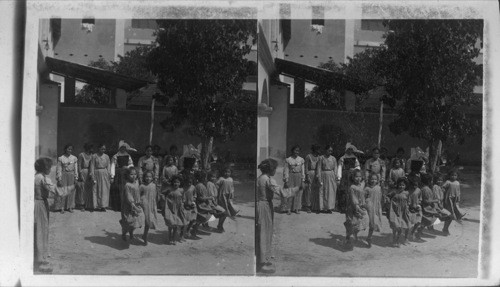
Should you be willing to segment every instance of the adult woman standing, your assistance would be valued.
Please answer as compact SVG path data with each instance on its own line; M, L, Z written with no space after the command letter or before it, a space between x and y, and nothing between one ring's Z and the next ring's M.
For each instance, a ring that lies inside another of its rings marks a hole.
M277 185L276 181L271 177L275 175L277 166L277 161L272 159L265 159L258 167L262 172L257 181L256 231L256 245L257 271L264 273L274 273L275 271L272 267L272 263L268 262L271 256L273 226L273 205L272 200L275 194L282 197L288 198L295 195L299 191L300 187L286 188L284 189Z
M304 163L304 159L299 156L300 151L300 147L297 145L292 147L291 151L292 155L285 160L283 176L283 179L285 187L292 187L301 186L305 179ZM289 216L291 210L299 215L299 209L301 209L302 192L298 192L295 197L287 198L282 198L281 211L285 213L285 210Z
M117 211L121 211L121 196L123 193L124 188L127 182L126 174L128 169L134 166L132 159L127 150L135 150L130 147L125 141L121 140L119 143L119 151L112 157L111 162L111 177L115 182L118 188L117 192L112 192L110 195L110 206L113 210Z
M306 156L304 165L305 173L305 188L303 194L303 198L302 203L308 213L312 210L319 210L319 187L318 182L315 176L316 167L319 160L320 154L320 146L314 143L311 148L311 153Z
M56 187L51 182L48 176L51 172L52 160L48 158L41 158L35 161L35 167L36 173L34 179L34 266L35 271L50 273L52 269L47 261L49 244L49 209L48 198L56 192Z
M333 148L330 144L325 147L325 155L321 156L317 165L316 174L320 184L319 201L319 210L328 213L332 213L332 211L335 207L337 186L336 178L337 170L337 162L335 158L332 154L333 152Z
M94 185L95 185L92 189L91 196L88 197L86 205L87 209L94 210L106 211L105 208L109 206L110 189L110 182L112 181L111 172L111 163L108 155L106 153L105 155L106 147L104 144L99 144L98 147L97 153L93 155L90 164L90 173L91 179Z
M64 154L58 158L57 165L56 174L57 186L60 191L56 206L58 210L60 209L62 214L67 210L72 213L75 206L75 192L76 190L75 183L78 179L78 175L77 158L72 154L73 148L73 144L67 144L64 148Z
M83 212L85 209L87 199L91 199L93 186L94 186L92 181L89 175L90 164L92 156L93 150L93 145L86 143L84 145L84 151L78 155L78 170L79 174L78 177L79 181L77 184L77 191L75 201L76 204Z

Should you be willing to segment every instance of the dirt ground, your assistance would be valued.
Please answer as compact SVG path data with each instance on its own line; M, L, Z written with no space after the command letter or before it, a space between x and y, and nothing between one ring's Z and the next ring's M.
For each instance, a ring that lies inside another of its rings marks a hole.
M161 227L157 230L150 230L148 246L142 246L142 239L135 239L129 244L121 240L120 213L112 211L102 212L83 212L76 210L72 213L67 212L63 214L51 212L50 217L50 233L49 238L51 261L53 268L53 274L72 274L79 275L94 274L107 275L130 274L165 274L186 275L190 274L205 275L254 275L254 181L240 182L235 181L235 197L234 201L236 208L241 210L236 220L227 219L224 225L226 232L221 234L204 230L204 234L199 235L202 239L192 240L172 246L166 245L167 231L163 218L158 213L158 222ZM135 234L138 238L142 235L143 229L138 229ZM208 223L212 227L216 227L217 221Z
M468 212L467 220L463 220L461 224L454 221L450 227L451 235L447 237L442 234L443 223L437 225L435 231L425 230L422 243L412 242L408 245L403 245L399 248L389 247L392 240L392 232L386 217L382 218L383 230L379 233L374 233L372 246L369 250L364 241L367 235L367 231L359 233L361 242L355 244L354 251L345 251L342 245L345 237L345 229L343 225L346 216L340 213L326 214L304 213L287 215L283 214L275 214L275 226L273 246L274 262L277 276L328 276L351 277L476 277L478 273L478 265L480 217L480 171L469 171L465 170L461 176L462 207ZM279 200L275 200L275 206L279 206Z

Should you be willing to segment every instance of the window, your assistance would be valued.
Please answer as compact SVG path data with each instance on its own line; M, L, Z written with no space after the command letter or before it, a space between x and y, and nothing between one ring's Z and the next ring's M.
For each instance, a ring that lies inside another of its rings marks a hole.
M322 6L313 6L312 9L312 18L311 25L317 25L324 26L324 7Z
M152 19L132 19L132 28L143 29L157 29L158 26L157 25L156 20Z
M361 30L381 31L387 31L387 29L383 24L383 20L381 19L377 19L375 20L361 20Z

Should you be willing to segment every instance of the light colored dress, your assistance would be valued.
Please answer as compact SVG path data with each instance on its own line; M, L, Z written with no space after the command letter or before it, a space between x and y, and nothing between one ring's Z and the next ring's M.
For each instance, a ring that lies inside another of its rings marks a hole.
M317 165L316 175L319 179L319 182L323 184L320 186L319 199L319 203L316 207L313 200L313 210L333 210L335 207L336 200L337 182L336 184L337 166L338 166L335 157L331 156L321 156Z
M78 155L78 162L79 180L76 184L76 193L75 202L77 205L84 206L88 197L92 194L92 190L94 186L90 176L89 177L90 163L93 155L83 152Z
M418 188L413 189L415 190L410 190L409 193L409 202L408 200L410 219L410 224L409 228L412 228L414 225L422 223L422 210L421 208L422 194L421 190Z
M185 218L187 223L194 221L196 221L197 217L196 197L195 191L195 187L192 185L187 188L183 188L183 194L184 212Z
M36 173L34 179L34 263L39 264L47 260L49 247L49 208L48 199L51 193L55 194L56 187L47 176L41 173Z
M141 228L144 224L144 214L143 210L140 205L141 201L139 186L138 182L136 181L132 183L128 182L124 186L121 205L121 218L120 223L122 227L122 233L131 232L137 228Z
M156 196L157 191L155 183L151 182L152 183L140 185L141 204L143 208L145 220L145 225L151 229L156 229L158 225L157 220L157 205L156 201L157 195Z
M61 184L61 187L58 187L58 192L59 196L56 202L56 209L71 209L75 207L75 198L76 188L75 184L78 179L78 158L72 155L68 156L63 155L58 158L57 162L56 177L57 181Z
M348 198L348 202L346 212L346 221L344 224L346 228L347 234L355 234L360 231L365 230L369 223L369 219L366 207L366 202L364 189L362 184L357 185L353 184L349 189Z
M409 202L409 195L408 191L402 191L402 192L394 195L391 199L390 209L388 215L388 217L391 229L395 230L396 229L406 229L410 228L410 218L408 202Z
M183 188L179 188L174 190L168 190L166 197L166 206L163 211L165 223L168 227L178 227L183 226L188 224L187 220L186 222L183 201Z
M143 179L143 175L148 171L152 172L153 174L153 179L155 183L158 181L160 172L159 169L159 161L156 157L152 156L149 157L145 156L141 156L143 157L139 158L138 165L138 177L142 183Z
M256 216L255 220L257 225L255 230L256 234L256 248L257 264L261 264L269 260L271 256L273 229L273 224L274 212L272 200L275 195L287 198L293 196L298 191L299 187L289 188L283 188L277 184L274 179L265 174L261 174L257 180L257 197Z
M459 204L461 197L460 184L457 180L453 181L447 180L443 185L444 193L444 197L443 202L444 208L448 210L451 214L451 218L455 220L460 220L463 216L463 212L459 209Z
M318 180L315 175L317 165L320 156L315 156L310 154L306 156L304 166L305 171L306 183L303 194L302 200L302 204L307 207L311 207L313 199L319 198L319 185Z
M382 193L381 189L379 185L372 186L374 187L366 186L364 189L366 200L366 204L369 221L369 229L379 232L382 230L382 220L381 222L382 214L382 207L381 203L382 197Z
M105 154L99 155L93 153L90 165L90 174L96 182L91 194L87 198L86 207L92 209L101 208L105 208L109 206L110 188L110 184L111 166L109 157Z
M226 178L222 177L220 177L216 184L218 187L218 205L219 205L224 209L225 209L227 217L228 216L235 216L237 212L234 208L232 201L232 198L234 198L234 186L233 179L230 177Z
M291 188L298 186L300 187L305 179L305 173L304 164L305 162L303 158L299 156L295 157L288 157L285 161L284 167L283 178L284 182L286 182L287 187ZM281 203L281 208L280 208L282 212L292 209L293 210L300 210L302 206L302 191L300 190L294 197L286 198L282 198Z

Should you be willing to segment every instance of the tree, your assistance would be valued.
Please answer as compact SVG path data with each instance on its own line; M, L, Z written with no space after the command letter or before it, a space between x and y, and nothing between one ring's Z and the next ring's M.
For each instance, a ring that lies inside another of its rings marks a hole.
M119 60L109 62L102 58L100 58L96 61L90 61L89 66L113 72L118 74L125 75L139 79L154 82L155 78L148 68L147 57L152 48L150 45L143 45L138 47L132 51L126 52L124 56L120 55L118 56ZM86 84L76 95L76 103L101 104L108 104L111 96L111 92L109 89L89 84ZM127 94L127 101L139 95L141 91L138 90L132 91Z
M382 62L381 69L385 76L387 90L391 97L400 103L397 107L398 116L390 125L390 130L396 134L407 132L414 137L426 140L429 146L430 160L434 172L438 155L438 148L443 142L454 143L462 143L466 136L480 131L480 120L472 117L467 112L467 107L480 104L480 98L473 93L474 86L482 76L482 65L478 65L474 60L479 56L478 41L481 41L483 24L482 20L392 20L384 23L389 29L385 39L385 46L381 55Z
M371 86L383 85L384 81L383 72L381 63L382 59L380 54L384 51L380 49L369 49L364 52L356 54L353 58L348 57L348 62L338 64L331 60L320 65L320 68L343 74L354 79L359 79ZM334 109L341 110L345 110L345 106L344 97L342 91L328 83L318 82L316 87L308 94L305 100L305 104L309 107ZM368 91L356 94L356 109L363 108L363 103L369 96Z
M158 20L159 28L156 35L156 46L150 53L148 62L152 72L158 79L158 87L163 94L156 99L171 107L171 114L164 122L176 128L186 122L191 126L189 133L200 137L202 141L202 167L207 169L210 150L214 139L229 140L236 134L244 131L255 126L256 118L256 95L244 93L242 89L250 68L249 62L245 57L251 50L256 38L256 23L252 20Z

